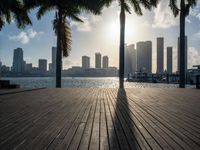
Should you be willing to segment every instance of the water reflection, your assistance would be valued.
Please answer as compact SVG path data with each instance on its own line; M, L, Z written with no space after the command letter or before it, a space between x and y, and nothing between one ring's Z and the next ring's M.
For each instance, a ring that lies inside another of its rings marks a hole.
M112 78L78 78L64 77L62 80L62 87L65 88L69 88L67 87L74 88L95 88L93 87L100 88L118 88L119 84L118 83L118 78L114 77ZM4 78L2 79L7 79L11 81L11 83L15 84L19 84L21 88L42 88L40 87L54 88L55 86L55 78L49 77L41 77L43 78L38 77L28 78ZM176 84L161 84L155 83L157 84L151 83L141 83L125 82L125 87L127 88L131 88L135 87L142 88L150 87L159 88L175 88L179 86ZM192 87L190 86L189 86L187 87Z

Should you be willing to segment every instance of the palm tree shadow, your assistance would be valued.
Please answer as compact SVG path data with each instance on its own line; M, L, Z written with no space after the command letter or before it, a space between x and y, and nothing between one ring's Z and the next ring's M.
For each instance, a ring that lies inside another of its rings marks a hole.
M111 150L118 149L131 149L135 150L140 149L137 142L134 134L135 132L134 124L133 119L131 116L131 112L130 111L127 97L125 89L118 89L117 95L115 103L113 103L114 108L115 107L114 111L113 120L113 127L114 127L112 131L110 143L110 148Z

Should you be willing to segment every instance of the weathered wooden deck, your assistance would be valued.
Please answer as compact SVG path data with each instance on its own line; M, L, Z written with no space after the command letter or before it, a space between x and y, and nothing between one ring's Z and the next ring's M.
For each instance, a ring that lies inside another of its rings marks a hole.
M195 89L147 89L143 88L139 89L135 88L133 89L120 90L116 89L46 89L9 94L0 95L0 150L30 150L35 149L39 150L52 149L57 149L61 150L68 149L90 149L94 150L103 149L111 149L115 150L120 149L166 149L168 150L173 149L177 150L182 149L188 150L193 149L200 150L200 91Z

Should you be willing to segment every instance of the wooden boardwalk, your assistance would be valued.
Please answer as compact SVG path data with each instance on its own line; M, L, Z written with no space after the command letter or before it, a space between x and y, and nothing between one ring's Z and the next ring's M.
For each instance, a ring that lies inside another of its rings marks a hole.
M9 94L0 95L0 150L54 150L63 150L67 149L74 150L78 149L83 150L89 149L94 150L110 149L115 150L125 150L132 149L136 150L143 149L149 149L158 150L163 149L170 150L172 149L177 150L182 149L189 150L191 149L200 150L200 91L195 89L160 89L138 88L124 90L114 89L45 89Z

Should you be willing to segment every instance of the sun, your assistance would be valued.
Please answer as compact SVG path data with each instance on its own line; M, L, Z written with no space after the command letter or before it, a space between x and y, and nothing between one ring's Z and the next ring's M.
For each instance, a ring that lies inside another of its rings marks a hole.
M125 29L125 37L128 41L128 39L132 39L137 36L136 33L137 35L137 31L138 27L137 26L132 24L133 23L126 22ZM120 25L118 21L110 23L110 25L109 32L111 38L112 36L112 39L116 39L118 38L119 40L120 32Z

